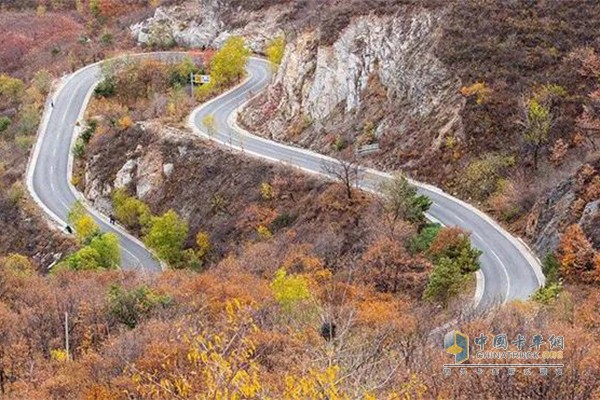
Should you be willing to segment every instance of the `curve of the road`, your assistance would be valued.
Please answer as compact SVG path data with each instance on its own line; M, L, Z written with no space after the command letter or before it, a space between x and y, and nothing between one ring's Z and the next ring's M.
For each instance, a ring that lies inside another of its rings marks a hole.
M119 236L122 252L122 267L158 271L162 266L142 243L119 226L110 224L108 218L92 208L70 182L72 164L71 147L79 131L77 122L81 120L93 90L100 78L100 62L83 68L62 79L52 98L53 106L48 102L40 128L37 141L31 156L27 174L27 186L33 198L60 229L66 227L68 211L77 200L82 201L103 231L113 232ZM512 236L485 214L468 204L432 186L413 181L421 193L427 196L434 202L428 214L430 219L445 225L459 226L471 232L473 244L483 252L474 303L477 310L483 310L510 300L527 298L545 282L538 260L520 240ZM251 134L237 125L237 112L254 96L267 86L271 77L271 65L261 58L251 58L247 66L248 76L240 85L195 109L189 117L190 127L198 134L222 145L266 160L287 164L311 173L329 176L328 172L338 161L311 151L271 141ZM377 192L382 182L392 178L390 174L362 167L359 186L366 191ZM138 56L172 60L181 58L183 53L155 53ZM209 129L201 123L206 115L214 116L215 125Z
M483 252L481 258L481 269L477 276L477 287L473 305L476 310L482 311L511 300L525 300L545 282L539 261L531 251L518 239L511 235L481 211L433 186L411 180L421 193L429 197L433 202L428 217L433 221L450 226L459 226L471 232L472 243ZM251 58L247 66L248 77L242 84L194 110L187 121L195 133L223 145L256 157L293 166L311 173L328 176L338 161L314 152L268 140L252 134L237 125L237 114L249 100L267 86L271 78L271 66L267 61L259 58ZM362 189L377 193L383 181L391 179L393 175L367 168L362 168L358 185ZM203 125L203 119L209 115L214 116L214 125L209 128Z
M144 246L142 242L128 233L120 226L111 224L106 216L95 210L73 186L71 182L72 162L71 148L80 130L78 122L82 120L93 90L101 78L101 63L95 63L87 66L61 79L52 95L47 102L38 133L38 137L30 158L26 178L27 187L32 197L48 216L56 227L63 230L67 227L67 214L76 201L80 201L99 225L102 231L115 233L119 238L121 246L121 266L125 269L141 269L151 271L161 271L161 264ZM168 61L180 59L185 53L153 53L133 55L130 57L146 57L159 58Z

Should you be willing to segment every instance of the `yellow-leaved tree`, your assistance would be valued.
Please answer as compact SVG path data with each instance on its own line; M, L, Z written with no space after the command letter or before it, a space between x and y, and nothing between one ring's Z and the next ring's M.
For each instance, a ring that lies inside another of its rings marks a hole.
M244 76L246 64L251 53L247 47L243 38L239 36L232 36L227 39L221 49L215 54L210 63L210 82L197 87L195 93L197 99L202 101L215 94L220 90L237 82Z
M92 237L99 233L99 227L91 216L86 211L82 204L78 200L68 214L68 221L74 230L75 231L75 235L80 244L84 244L90 241Z
M250 310L246 308L237 300L232 300L226 304L226 325L219 327L212 325L201 326L182 337L184 346L177 346L176 350L162 355L160 366L147 370L130 364L129 369L137 394L133 397L152 398L237 399L264 399L262 385L259 378L259 369L255 359L256 353L256 346L252 336L258 329L251 316Z
M244 75L247 61L251 51L246 47L245 40L239 36L233 36L228 38L221 49L216 53L211 62L211 79L218 85L225 85L234 81L240 78Z
M288 275L284 269L280 268L276 273L271 285L276 301L282 306L284 310L289 311L293 308L294 305L301 301L309 298L310 294L308 285L308 281L304 276L298 275Z

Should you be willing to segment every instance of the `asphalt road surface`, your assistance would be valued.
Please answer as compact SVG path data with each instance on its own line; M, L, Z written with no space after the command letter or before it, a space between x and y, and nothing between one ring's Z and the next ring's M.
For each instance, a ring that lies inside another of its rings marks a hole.
M433 202L429 215L430 219L447 226L459 226L471 232L472 244L484 252L480 259L482 267L477 280L477 290L473 305L477 312L486 310L493 306L517 299L525 300L543 284L544 280L538 260L519 239L513 237L482 212L432 186L414 182L418 187L420 193L429 197ZM227 146L253 156L297 167L305 171L328 176L338 162L334 159L306 150L257 137L237 126L237 113L250 98L265 88L270 80L271 72L270 65L264 60L257 58L251 58L248 65L248 79L233 90L196 109L190 117L189 123L196 133ZM374 192L378 192L381 182L391 179L391 175L370 169L362 168L358 187ZM214 116L214 126L210 129L202 124L203 119L208 115Z

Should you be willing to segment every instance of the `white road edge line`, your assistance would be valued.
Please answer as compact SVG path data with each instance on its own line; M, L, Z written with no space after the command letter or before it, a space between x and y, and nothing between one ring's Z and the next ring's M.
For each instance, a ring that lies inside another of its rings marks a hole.
M498 261L502 267L502 269L506 277L507 281L507 286L506 290L505 299L503 302L504 305L508 300L511 286L510 282L510 278L506 267L502 261L493 249L489 249L493 255Z

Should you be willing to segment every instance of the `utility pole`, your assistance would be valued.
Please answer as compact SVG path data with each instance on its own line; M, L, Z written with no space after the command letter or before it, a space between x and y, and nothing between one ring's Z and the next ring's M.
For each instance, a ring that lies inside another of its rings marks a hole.
M67 357L67 359L70 359L69 338L68 319L68 314L69 313L65 312L65 346Z

